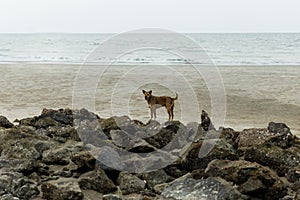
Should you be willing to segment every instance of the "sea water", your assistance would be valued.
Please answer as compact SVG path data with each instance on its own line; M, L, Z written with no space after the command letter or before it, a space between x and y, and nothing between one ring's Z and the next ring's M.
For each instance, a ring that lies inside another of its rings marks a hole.
M208 55L212 63L219 65L300 65L300 33L224 33L220 34L212 33L202 33L200 34L194 33L192 34L181 34L193 41L197 45ZM50 63L81 63L91 61L87 59L92 52L103 44L108 42L118 34L85 34L39 33L37 34L0 34L0 62L4 63L27 62ZM139 39L143 36L137 34L135 37L137 43L141 43L146 47L152 47L154 40L159 43L172 44L170 49L164 49L160 51L143 51L127 53L126 56L121 56L114 58L120 64L144 63L157 64L184 64L190 62L197 62L206 64L204 60L191 61L175 55L171 53L180 50L190 53L196 50L179 40L173 42L167 35L164 37L154 37L150 36L146 42ZM115 49L129 45L126 37L122 37L115 45ZM97 62L105 61L105 59L113 59L105 57L99 57Z

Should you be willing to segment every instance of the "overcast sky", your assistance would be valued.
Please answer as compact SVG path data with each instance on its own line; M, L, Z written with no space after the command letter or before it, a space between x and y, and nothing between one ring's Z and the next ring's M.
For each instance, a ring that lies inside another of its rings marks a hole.
M111 33L117 33L144 28L160 28L167 29L179 32L280 32L300 32L300 0L0 0L0 33L25 32L63 32L86 33L93 32L100 33L104 32Z

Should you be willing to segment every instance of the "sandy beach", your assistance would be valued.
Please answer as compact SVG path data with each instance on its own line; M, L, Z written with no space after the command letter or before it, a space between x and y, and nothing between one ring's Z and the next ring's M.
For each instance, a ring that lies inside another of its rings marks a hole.
M266 127L270 121L283 122L289 126L294 134L300 135L300 125L299 121L300 111L300 66L222 66L218 68L223 80L224 84L227 101L226 110L225 127L230 127L239 130L250 127ZM73 88L77 73L80 65L44 64L37 64L20 63L16 64L0 64L1 75L0 84L0 115L4 115L12 121L17 118L19 119L40 114L42 108L72 108L72 102ZM105 76L99 81L97 89L95 92L96 112L102 117L108 117L116 113L111 111L111 100L114 93L121 83L120 80L128 71L128 66L118 66L105 71ZM125 83L129 85L137 84L136 90L130 92L130 99L126 100L129 106L129 115L133 118L146 122L149 118L149 111L140 89L152 89L156 95L167 95L174 96L173 92L159 85L152 83L141 85L133 78ZM200 110L203 109L211 113L211 104L209 92L203 79L195 74L191 69L180 66L176 66L176 71L182 74L191 83L191 87L197 96ZM181 95L186 88L178 83L169 76L171 81L179 88L178 94L182 102L189 98ZM182 119L180 101L175 103L175 119ZM158 120L162 121L167 119L167 112L163 109L158 109ZM162 78L165 74L161 74Z

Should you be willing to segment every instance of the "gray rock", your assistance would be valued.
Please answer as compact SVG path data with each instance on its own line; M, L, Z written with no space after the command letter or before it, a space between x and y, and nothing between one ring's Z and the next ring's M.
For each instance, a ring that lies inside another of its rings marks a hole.
M48 200L80 200L84 197L82 192L76 179L66 178L60 178L60 179L44 183L41 185L41 189L43 193L43 198L47 199Z
M164 170L160 169L162 170L159 170L147 173L144 173L139 176L141 179L146 181L146 184L148 188L153 190L155 186L159 184L166 183L170 182L174 180L175 179L171 177L166 174Z
M99 169L95 171L92 171L82 174L79 179L79 184L81 189L85 189L85 190L89 189L90 190L94 190L99 192L105 194L115 191L117 189L113 182L110 180L102 169Z
M74 145L76 147L71 147L66 146L56 149L50 149L43 152L43 159L42 159L44 163L49 164L68 165L71 160L72 155L73 155L80 151L80 149L79 149Z
M126 174L128 173L121 172L118 179L118 183L122 192L124 195L134 193L140 193L145 189L146 183L142 180L138 178L138 177L131 174Z
M236 154L236 150L224 139L220 138L222 139L210 139L202 141L202 140L199 141L191 144L191 145L183 155L181 161L182 168L188 171L191 171L197 169L205 169L210 161L214 160L215 159L225 159L234 160L238 159L238 155Z
M176 200L216 200L216 199L221 200L237 200L235 199L243 200L250 199L249 197L240 193L237 189L233 188L231 184L220 178L214 178L210 177L206 179L202 179L196 180L188 176L184 176L170 183L164 190L160 195L164 198Z

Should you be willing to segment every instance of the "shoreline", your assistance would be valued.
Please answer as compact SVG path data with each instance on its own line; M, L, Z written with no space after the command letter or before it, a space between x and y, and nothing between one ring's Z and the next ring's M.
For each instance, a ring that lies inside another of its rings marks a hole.
M265 127L266 124L271 121L287 123L293 134L300 136L300 126L297 120L300 115L300 80L296 77L300 77L300 66L218 66L218 70L222 77L226 94L227 102L226 115L224 127L230 127L239 130L249 127ZM81 65L69 64L30 64L26 63L12 64L0 64L0 69L4 72L1 76L0 82L3 86L0 90L0 115L4 115L12 121L17 118L23 118L38 115L43 108L50 108L54 109L65 108L72 108L72 94L74 81L78 70ZM139 108L136 110L130 110L130 116L141 121L145 121L149 119L149 112L141 95L138 91L131 96L132 100L131 104ZM210 113L211 109L209 92L206 87L205 82L199 79L193 79L191 82L195 85L193 89L198 93L199 103L200 109L206 110ZM104 117L111 116L106 104L108 102L107 98L102 98L100 94L105 93L109 94L113 89L113 85L116 84L116 80L109 80L110 84L105 85L105 91L99 91L96 94L97 103L96 112ZM170 66L178 69L187 74L188 78L193 78L193 72L187 68L181 68L182 65ZM180 106L178 103L175 107L175 119L181 120ZM166 119L166 113L164 109L159 109L159 115L162 121ZM120 77L121 72L110 72L112 77ZM120 68L124 71L131 66L124 66L124 68ZM113 66L118 69L123 65ZM157 93L160 88L154 89Z

